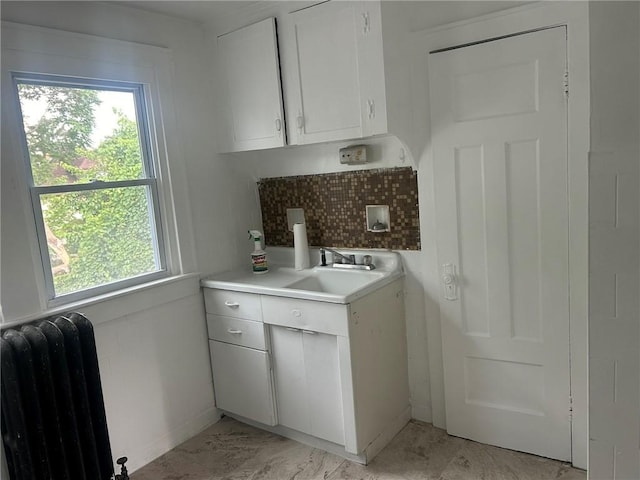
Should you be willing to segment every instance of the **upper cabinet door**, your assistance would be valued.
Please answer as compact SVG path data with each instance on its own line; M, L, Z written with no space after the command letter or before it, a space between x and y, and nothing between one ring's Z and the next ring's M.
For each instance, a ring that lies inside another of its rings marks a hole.
M289 14L284 23L282 40L289 144L304 144L363 137L382 132L386 127L386 120L383 127L378 126L376 115L387 113L375 111L384 103L384 79L380 9L379 2L329 2Z
M221 151L240 151L278 147L286 144L276 31L275 18L270 18L260 22L218 37L221 74L225 82L225 111L223 116L226 129Z

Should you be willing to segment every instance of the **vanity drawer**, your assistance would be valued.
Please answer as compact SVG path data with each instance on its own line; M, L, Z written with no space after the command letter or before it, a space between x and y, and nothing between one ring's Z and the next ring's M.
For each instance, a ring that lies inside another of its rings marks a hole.
M261 350L267 350L266 345L265 328L263 323L254 321L240 319L218 315L207 314L207 323L209 338L214 340Z
M204 291L205 304L207 313L259 321L262 321L262 314L260 296L255 294L225 290L205 288Z
M262 296L262 307L264 323L329 334L348 337L348 316L349 306L339 304L270 296Z

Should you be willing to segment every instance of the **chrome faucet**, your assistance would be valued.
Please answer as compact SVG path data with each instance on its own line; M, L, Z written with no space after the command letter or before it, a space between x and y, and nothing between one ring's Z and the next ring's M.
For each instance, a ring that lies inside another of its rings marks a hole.
M333 249L326 247L320 247L321 261L321 266L327 266L325 251L331 252L333 256L333 263L336 263L336 257L341 259L344 263L348 264L355 265L356 262L354 254L347 256Z
M321 262L320 266L325 267L332 267L344 269L359 270L373 270L376 268L372 261L371 255L364 255L363 260L363 264L357 264L355 254L345 255L333 249L326 247L320 247ZM327 264L325 253L327 251L331 252L333 256L331 264ZM340 259L343 263L337 263L335 259Z

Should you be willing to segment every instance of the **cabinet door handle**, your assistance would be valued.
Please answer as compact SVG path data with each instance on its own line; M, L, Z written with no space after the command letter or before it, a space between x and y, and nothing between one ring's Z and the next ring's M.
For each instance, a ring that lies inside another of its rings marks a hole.
M311 335L315 335L317 332L306 330L302 330L303 333Z
M367 100L368 108L368 115L369 119L373 119L375 116L375 103L373 99L369 99Z
M297 124L297 128L300 130L302 130L304 126L304 118L300 112L296 120Z
M282 127L282 123L280 118L276 118L275 123L275 127L277 132L281 132Z
M290 327L285 327L285 329L293 332L299 332L300 330L296 328Z
M241 305L237 302L227 301L225 301L225 306L232 308L236 308L240 306Z
M227 330L228 332L228 333L236 335L234 334L242 334L242 332L241 330L231 329L231 328Z

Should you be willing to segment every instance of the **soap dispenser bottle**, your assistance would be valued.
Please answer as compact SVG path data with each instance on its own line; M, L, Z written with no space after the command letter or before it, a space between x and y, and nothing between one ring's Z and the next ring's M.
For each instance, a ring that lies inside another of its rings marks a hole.
M254 250L251 254L252 269L253 273L258 274L268 273L268 266L267 262L266 253L262 248L261 240L262 238L262 232L255 230L249 230L249 238L252 238L254 241Z

